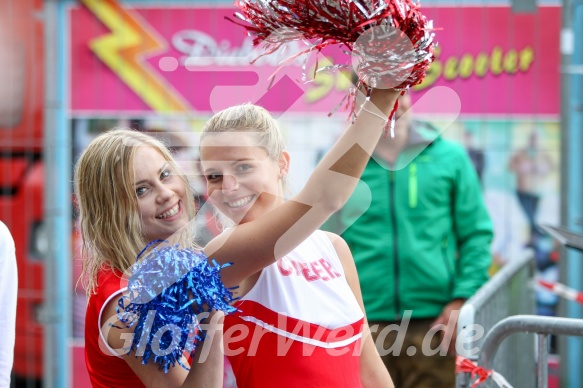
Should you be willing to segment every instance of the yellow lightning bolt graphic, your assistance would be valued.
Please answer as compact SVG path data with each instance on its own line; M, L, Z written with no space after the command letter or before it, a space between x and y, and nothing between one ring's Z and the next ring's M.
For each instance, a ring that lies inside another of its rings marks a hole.
M114 0L81 0L96 17L111 30L111 34L92 40L89 45L91 50L139 96L143 101L155 111L166 112L187 111L191 110L187 101L166 82L160 76L156 75L151 66L143 59L146 55L158 52L165 47L163 43L159 42L140 22Z

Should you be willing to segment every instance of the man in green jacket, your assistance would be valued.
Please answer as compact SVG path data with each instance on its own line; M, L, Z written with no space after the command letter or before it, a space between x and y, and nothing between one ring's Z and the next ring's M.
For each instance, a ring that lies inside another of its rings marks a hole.
M491 255L492 225L482 197L480 184L474 168L464 149L459 145L441 138L436 130L425 124L411 122L410 95L400 97L394 138L388 137L380 141L362 176L361 181L347 204L328 221L323 228L342 235L350 247L357 266L367 316L376 344L397 388L455 387L455 337L447 338L454 334L457 314L465 300L487 281Z

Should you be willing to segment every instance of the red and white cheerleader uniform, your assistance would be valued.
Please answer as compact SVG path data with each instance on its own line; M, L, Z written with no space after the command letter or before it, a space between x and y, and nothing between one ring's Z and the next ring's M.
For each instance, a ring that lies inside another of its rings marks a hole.
M263 270L253 288L235 305L240 311L225 318L225 351L232 365L239 388L284 387L343 387L350 388L361 387L359 365L360 345L364 320L364 315L345 277L342 265L333 245L325 232L316 231L288 255Z

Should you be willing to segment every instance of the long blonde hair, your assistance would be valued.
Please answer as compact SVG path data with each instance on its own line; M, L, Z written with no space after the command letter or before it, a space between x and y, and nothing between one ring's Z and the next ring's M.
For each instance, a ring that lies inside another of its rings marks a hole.
M193 195L189 188L186 176L181 171L167 148L158 140L143 133L127 129L114 129L100 135L92 141L80 156L76 164L74 181L82 242L83 274L88 295L96 291L98 271L108 267L124 272L136 262L136 256L148 243L144 236L143 227L134 186L133 160L138 146L150 146L157 150L169 163L174 170L181 178L186 186L185 209L190 220L194 219L195 211ZM181 232L180 242L192 246L194 237L187 228Z

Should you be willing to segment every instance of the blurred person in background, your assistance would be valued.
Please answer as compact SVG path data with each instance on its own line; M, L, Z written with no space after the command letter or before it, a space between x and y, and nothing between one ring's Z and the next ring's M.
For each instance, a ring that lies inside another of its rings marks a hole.
M455 387L455 330L460 308L487 280L491 257L492 224L483 201L479 179L471 161L461 145L442 139L434 128L427 124L412 121L411 97L406 94L399 98L394 137L388 136L380 140L362 176L362 180L347 203L329 219L323 228L342 235L353 253L361 285L365 308L375 343L396 386L402 388ZM400 325L404 326L409 317L403 336L395 328ZM426 353L430 344L431 355Z
M538 269L543 270L553 264L548 256L553 249L552 240L541 231L537 226L540 204L545 195L550 183L548 179L556 168L550 153L541 146L541 136L536 128L533 128L529 134L527 144L515 151L509 162L509 170L515 173L516 179L516 196L528 221L529 227L529 240L526 246L534 249Z
M0 388L6 388L10 386L10 378L14 356L15 332L17 289L18 280L14 241L10 232L4 223L0 222L0 331L1 335L0 346Z
M514 153L509 162L509 170L516 174L516 195L529 221L532 235L540 234L536 226L536 215L540 198L540 191L544 188L545 180L555 168L555 166L549 153L544 150L540 145L540 136L535 128L530 133L528 140L528 144Z

